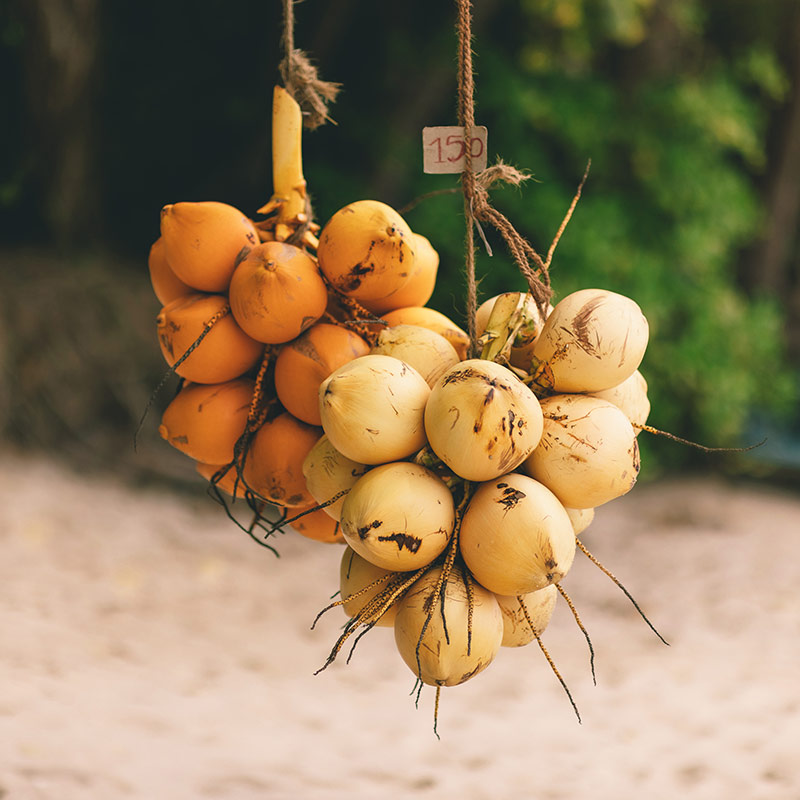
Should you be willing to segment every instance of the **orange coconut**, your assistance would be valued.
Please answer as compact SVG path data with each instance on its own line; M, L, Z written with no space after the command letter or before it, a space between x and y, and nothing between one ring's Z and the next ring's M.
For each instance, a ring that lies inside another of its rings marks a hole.
M151 247L148 260L148 265L151 282L155 295L163 306L180 297L195 292L195 290L179 279L169 265L166 256L164 241L163 237L159 237Z
M360 301L381 301L401 289L408 281L414 270L415 257L413 235L409 226L397 212L386 204L372 200L360 200L347 205L335 213L321 231L317 254L321 271L336 289Z
M266 343L283 343L295 338L317 321L325 311L328 300L327 288L312 257L302 249L282 242L265 242L252 249L236 268L230 285L229 296L233 315L244 331L253 338Z
M192 458L205 464L227 464L233 460L235 443L244 432L255 382L248 379L238 379L220 384L191 384L183 388L165 409L159 429L160 435L176 448Z
M445 315L433 309L425 307L408 307L396 309L381 316L390 327L403 324L419 326L433 331L441 335L451 343L462 360L466 358L470 343L468 334Z
M199 383L221 383L239 377L259 362L263 352L263 345L243 332L229 312L222 316L227 303L225 296L196 293L177 298L162 309L157 318L158 335L162 353L171 367L194 345L212 319L219 317L212 327L188 357L176 369L177 374L191 381Z
M248 449L243 474L247 486L261 497L279 506L296 508L308 507L316 502L307 489L302 467L306 456L322 434L322 429L306 424L285 412L262 425L253 438Z
M318 394L320 384L338 367L369 352L369 345L359 336L346 328L326 323L318 323L282 348L275 363L275 386L278 397L286 409L299 419L311 425L321 425Z
M235 467L229 464L223 465L207 464L200 462L196 462L196 470L202 477L211 482L215 475L221 470L227 469L215 485L221 491L231 496L242 499L245 495L245 489L244 484L239 480L237 484L237 472Z
M439 264L439 254L433 247L428 239L420 234L412 233L412 239L415 256L413 270L408 280L403 286L388 297L380 300L374 301L364 300L363 305L375 314L380 315L395 309L417 306L424 306L430 299L434 290Z
M321 509L317 509L316 504L309 508L316 508L288 525L304 537L320 542L329 543L346 544L341 531L340 524ZM293 517L307 509L293 509L288 516Z
M258 233L250 219L235 207L219 202L181 202L164 206L161 212L161 233L165 243L166 256L170 266L179 279L198 290L209 292L226 292L237 262L247 250L260 243Z

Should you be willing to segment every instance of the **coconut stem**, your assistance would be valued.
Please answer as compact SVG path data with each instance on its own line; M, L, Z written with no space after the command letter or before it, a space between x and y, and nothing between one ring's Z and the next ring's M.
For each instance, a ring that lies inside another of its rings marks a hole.
M272 525L267 534L273 533L284 526L289 525L307 515L326 508L330 506L349 493L350 489L345 489L338 493L328 500L304 510L292 517L280 520Z
M341 634L334 645L325 663L314 674L318 674L324 670L335 660L345 643L353 634L359 626L363 625L366 629L357 637L356 642L369 630L373 628L377 622L403 593L423 574L432 566L428 565L410 573L395 573L388 580L386 587L364 606L355 616L348 620ZM323 609L315 620L314 625L319 618L327 609ZM342 603L337 601L328 607L331 608ZM352 649L348 661L352 655Z
M590 652L590 666L593 682L595 686L597 685L595 669L595 655L592 643L588 633L580 618L576 608L572 600L560 584L556 582L555 587L564 599L573 615L575 621L585 638Z
M540 635L533 624L533 622L523 596L519 595L517 598L526 620L540 648L552 670L564 689L576 715L579 723L581 723L581 718L578 709L567 685L557 668L552 658L542 642Z
M277 241L285 240L301 222L305 221L306 205L306 185L302 168L302 112L300 106L288 92L280 86L274 88L272 132L273 144L273 180L274 192L271 202L278 202L278 221L275 231Z
M483 347L480 357L486 360L496 361L511 348L517 334L523 323L523 316L519 308L521 293L514 293L502 294L495 302L485 329L479 340Z
M565 681L558 670L551 656L543 643L539 634L534 631L534 635L541 650L556 677L567 695L568 698L576 715L578 722L582 722L578 708ZM530 625L530 619L528 616L527 609L523 601L520 601ZM532 624L530 629L534 630Z
M437 740L441 738L438 733L438 725L439 707L441 691L442 687L437 685L435 694L434 711L434 718L433 731L437 738Z
M134 451L136 450L138 435L143 425L148 412L162 388L170 377L175 374L177 369L195 350L218 322L230 313L230 304L226 303L223 307L210 318L197 338L187 349L169 368L164 374L158 384L150 395L138 424L135 430L133 440Z
M417 675L421 677L422 672L420 654L423 638L433 618L437 604L441 603L441 614L446 639L449 644L449 639L444 608L444 601L447 581L449 580L458 550L458 542L461 522L465 511L471 497L471 484L465 480L463 496L455 511L455 521L453 533L446 549L441 571L434 590L425 600L428 607L427 613L420 632L415 651L417 670ZM471 642L472 628L471 615L468 620L468 638Z
M588 550L582 542L576 536L576 542L578 547L589 559L594 564L616 584L629 600L642 618L650 628L665 645L670 645L649 620L633 597L619 580L593 555Z
M767 440L766 438L755 444L745 447L738 448L730 447L709 447L683 438L668 432L646 425L636 423L632 423L633 427L651 434L661 436L670 440L693 447L707 453L718 452L747 452L762 446Z

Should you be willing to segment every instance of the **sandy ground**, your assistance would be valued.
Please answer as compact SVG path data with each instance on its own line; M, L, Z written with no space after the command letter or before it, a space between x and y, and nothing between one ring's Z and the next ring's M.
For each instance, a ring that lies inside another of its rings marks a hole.
M433 690L425 691L415 710L412 676L395 651L390 630L377 629L362 640L349 666L339 662L315 677L345 617L335 608L313 632L309 623L336 589L340 549L287 535L280 539L280 560L249 541L198 488L196 500L128 489L111 479L86 481L53 464L0 452L3 498L0 508L0 630L0 796L11 800L124 798L249 800L257 798L593 798L781 799L800 798L800 497L708 481L646 486L603 508L583 540L625 583L672 646L661 645L617 588L583 557L564 582L589 630L596 650L597 686L592 685L585 641L562 603L544 637L581 710L581 725L536 646L503 651L491 667L468 684L443 691L438 741L432 732Z

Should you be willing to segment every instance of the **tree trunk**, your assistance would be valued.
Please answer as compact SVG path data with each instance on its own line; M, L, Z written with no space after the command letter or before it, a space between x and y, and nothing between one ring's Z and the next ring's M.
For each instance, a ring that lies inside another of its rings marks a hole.
M94 99L97 82L98 20L99 0L20 0L19 6L26 23L26 51L27 95L33 126L31 146L35 161L34 167L44 195L45 221L53 238L61 245L70 246L89 243L98 236L100 206L97 176L94 165L95 138Z
M767 224L762 242L757 246L750 262L754 270L752 277L753 285L779 297L784 296L798 277L792 276L794 260L792 254L798 238L798 224L800 220L800 13L795 22L795 37L796 45L792 95L789 101L789 108L779 136L774 169L765 197Z

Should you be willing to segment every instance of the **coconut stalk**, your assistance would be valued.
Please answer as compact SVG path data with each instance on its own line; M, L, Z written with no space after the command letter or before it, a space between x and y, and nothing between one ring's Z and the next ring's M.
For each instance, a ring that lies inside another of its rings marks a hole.
M278 241L288 240L300 227L309 223L307 193L302 164L302 134L303 120L301 107L284 87L275 86L273 96L272 134L273 195L267 204L257 210L261 214L271 214L276 211L277 215L261 224L262 229L272 231L272 238ZM311 231L305 230L302 240L314 248L317 242Z

